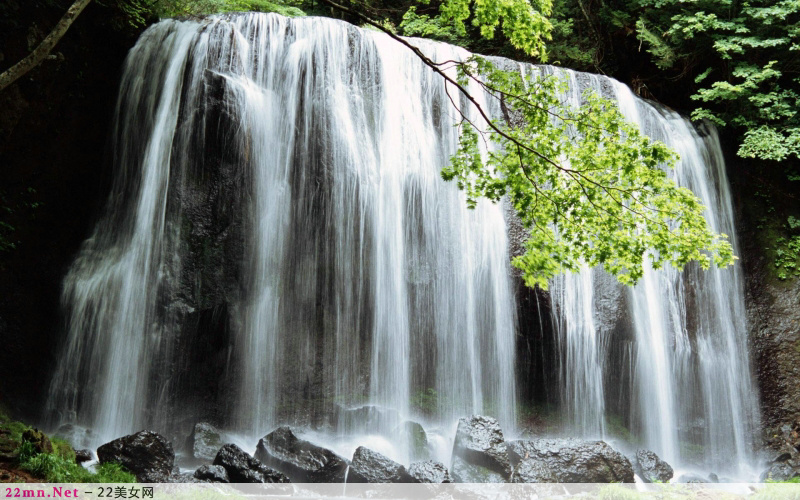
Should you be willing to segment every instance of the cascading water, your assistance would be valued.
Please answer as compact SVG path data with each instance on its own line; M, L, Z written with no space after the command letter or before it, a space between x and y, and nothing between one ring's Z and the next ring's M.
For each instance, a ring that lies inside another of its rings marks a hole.
M757 398L751 375L740 265L728 269L703 271L694 265L681 272L669 267L656 271L648 266L639 285L626 291L600 269L584 269L578 276L563 276L554 280L553 296L562 360L562 397L571 426L584 435L605 436L609 401L628 398L628 404L617 417L628 423L642 446L654 450L670 463L680 465L701 465L744 477L753 463L751 440L759 426ZM675 113L635 97L627 86L603 77L558 70L571 84L572 94L566 97L574 105L579 105L581 92L587 88L616 101L627 119L637 124L644 133L677 151L681 159L672 173L673 179L699 196L706 206L705 216L714 231L727 234L736 250L733 210L720 144L714 128L695 129L687 120ZM607 315L608 303L597 302L593 295L603 293L614 302L615 315Z
M281 422L330 418L318 413L337 404L376 404L401 417L446 424L465 414L490 412L512 430L515 416L514 359L515 313L502 208L487 202L470 211L456 186L442 182L438 172L457 148L456 110L452 108L442 79L428 70L411 52L384 36L323 18L291 20L279 16L247 14L192 22L163 21L146 32L128 58L117 117L115 146L120 172L108 212L66 279L64 301L70 319L66 353L52 384L50 408L97 431L100 442L151 424L161 428L191 416L177 400L188 400L178 367L197 342L187 332L199 317L222 315L229 331L218 392L232 394L215 417L243 433L259 437ZM438 60L466 58L465 50L419 41ZM217 282L231 282L220 305L208 277ZM377 431L391 433L401 421L387 417ZM353 428L353 419L341 418L333 424ZM225 214L236 209L248 214L240 219ZM203 237L201 248L192 247L196 232ZM206 222L224 218L231 227ZM398 459L408 460L401 446Z
M407 464L413 454L399 427L405 418L424 422L446 462L454 419L477 412L497 416L507 435L515 433L516 403L514 370L516 317L502 207L483 202L470 211L456 186L441 181L438 173L457 149L459 116L450 99L459 95L405 48L383 35L324 18L287 19L276 15L243 14L197 21L164 21L146 30L126 61L113 138L116 178L107 211L65 279L63 302L68 315L68 332L47 405L57 422L75 422L95 429L94 445L147 426L183 434L197 420L210 419L251 439L286 421L347 438L330 446L355 449L363 435L382 434L396 441L379 450ZM554 279L552 295L561 350L562 406L574 429L587 438L606 434L609 409L616 409L652 449L677 462L686 458L676 443L703 447L705 464L734 455L743 463L756 422L747 357L739 270L648 271L638 288L627 292L598 269ZM733 235L732 214L723 163L713 130L701 136L681 118L634 98L627 88L608 78L558 70L571 80L573 103L587 86L617 100L629 119L678 150L683 159L673 175L705 200L712 228ZM448 45L414 40L434 61L463 60L470 54ZM497 105L473 86L487 110ZM704 434L695 436L691 424L699 418ZM475 112L465 102L457 103L468 116Z

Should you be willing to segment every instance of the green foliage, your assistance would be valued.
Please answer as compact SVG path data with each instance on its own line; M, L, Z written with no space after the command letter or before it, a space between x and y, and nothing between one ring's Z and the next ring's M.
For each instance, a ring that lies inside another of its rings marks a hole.
M55 437L50 438L53 449L53 453L59 457L64 459L70 462L74 462L76 458L75 450L72 447L67 441L61 438Z
M439 16L433 17L423 14L418 14L416 6L411 6L403 16L402 22L400 23L399 28L404 36L413 36L437 40L457 45L464 46L468 45L468 41L458 30L454 24L445 20Z
M27 441L22 441L18 447L16 451L17 460L19 463L23 463L27 462L33 458L39 453L31 442Z
M511 120L493 120L489 138L500 148L485 153L480 150L480 133L472 126L464 127L458 152L442 172L444 180L454 180L465 193L469 207L475 207L480 197L496 202L507 195L526 229L530 231L525 254L514 259L513 264L522 270L527 285L545 287L550 278L561 272L577 272L585 264L591 267L601 265L623 284L634 285L643 274L643 262L647 256L656 270L666 264L681 268L693 260L706 270L713 263L725 267L733 262L732 249L725 236L712 233L703 217L704 207L692 192L675 184L665 170L673 165L677 156L662 143L650 140L624 118L613 103L591 94L584 95L584 104L577 110L559 99L566 85L552 76L531 75L524 78L516 72L500 71L483 58L475 57L459 68L462 85L482 74L484 87L502 101Z
M792 277L796 277L800 276L800 235L793 235L789 237L779 236L775 241L775 256L774 265L776 269L776 273L779 280L786 280Z
M25 430L29 429L29 426L21 422L14 420L4 412L0 412L0 429L9 431L10 437L13 441L20 442L23 434Z
M733 127L739 135L739 156L779 161L800 155L800 117L798 113L800 78L797 70L800 57L798 38L800 31L800 0L752 0L743 2L699 0L691 2L679 0L637 0L639 7L659 7L643 11L637 24L639 37L661 69L678 69L684 74L695 73L695 83L701 85L692 97L702 105L692 113L694 119L709 119L719 125Z
M452 26L458 36L465 36L467 32L465 22L470 18L473 26L477 27L484 38L493 39L500 25L503 34L513 46L532 56L545 60L545 41L550 38L551 24L548 18L552 11L552 0L444 0L440 7L440 21Z
M43 478L48 482L59 483L131 483L136 482L135 477L118 464L113 463L103 464L97 467L97 472L92 472L71 460L55 454L43 453L32 455L22 449L27 443L23 443L19 451L19 464L20 468L29 472L36 477Z

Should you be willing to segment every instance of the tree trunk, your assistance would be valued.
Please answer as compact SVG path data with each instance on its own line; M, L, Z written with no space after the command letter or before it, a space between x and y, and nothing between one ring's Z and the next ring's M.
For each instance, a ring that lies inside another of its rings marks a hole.
M0 92L43 61L66 32L77 17L92 0L76 0L70 7L58 23L33 52L16 64L8 69L0 75Z

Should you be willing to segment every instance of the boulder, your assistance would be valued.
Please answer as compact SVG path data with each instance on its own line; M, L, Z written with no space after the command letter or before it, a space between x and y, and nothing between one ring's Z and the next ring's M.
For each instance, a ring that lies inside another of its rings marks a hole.
M91 450L87 449L80 449L75 451L75 456L76 456L75 460L78 464L86 462L93 460L94 456Z
M427 461L415 462L410 465L407 472L419 483L450 483L452 482L447 468L442 463L430 460Z
M558 482L556 476L545 463L534 459L527 458L523 458L513 469L510 481L513 483L553 483Z
M286 483L290 482L289 478L282 473L264 465L259 461L242 450L234 444L225 444L218 452L214 460L213 465L221 466L227 471L230 482L239 483Z
M709 483L709 480L698 475L690 473L686 473L688 474L683 474L676 479L676 482L681 483L689 483L700 484Z
M284 426L277 429L269 434L259 441L256 452L255 457L263 463L284 473L294 482L323 483L333 483L344 482L348 466L347 461L329 450L300 439L295 436L289 427Z
M412 462L414 460L420 461L428 459L430 454L428 448L427 434L421 424L413 421L405 421L394 433L399 434L408 445Z
M194 459L208 461L213 461L222 445L220 434L218 430L210 424L206 423L197 423L194 428L186 443L186 448Z
M640 449L636 453L634 464L635 462L636 471L643 481L648 483L657 482L666 483L673 477L674 473L673 469L669 464L662 460L652 451Z
M97 450L98 459L100 463L116 462L120 464L136 476L140 482L149 483L166 482L171 474L173 469L175 456L172 445L162 436L155 432L147 430L143 430L133 434L122 437L100 446Z
M220 465L203 465L196 470L193 475L194 478L202 481L214 483L229 483L229 477L225 468Z
M498 475L505 480L510 476L511 468L502 431L497 420L491 417L479 416L475 415L469 418L460 418L453 447L453 463L451 467L451 471L456 482L486 482L488 481L475 481L481 477L492 478L491 482L498 482L493 476Z
M516 468L522 461L527 460L541 463L552 473L552 477L556 482L569 483L589 483L634 482L634 473L632 464L625 456L614 450L604 441L589 441L574 439L537 439L526 441L514 441L509 443L508 448L509 459ZM536 473L544 473L544 469L536 469ZM533 471L532 466L526 466Z
M53 448L49 438L45 433L35 428L25 430L22 434L22 441L31 443L38 454L39 453L53 453Z
M800 477L800 472L787 463L784 462L780 463L776 463L772 465L765 471L761 474L760 479L762 481L787 481L796 477Z
M377 452L368 449L362 446L357 448L353 456L347 478L347 483L414 483L418 482L415 478L408 473L404 466Z
M460 457L454 455L450 471L454 482L459 483L503 483L507 482L507 477L503 474L497 472L487 467L482 466L469 463Z

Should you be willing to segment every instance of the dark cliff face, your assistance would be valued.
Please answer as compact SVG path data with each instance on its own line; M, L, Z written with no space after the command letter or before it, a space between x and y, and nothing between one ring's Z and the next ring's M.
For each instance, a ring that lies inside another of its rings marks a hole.
M785 220L787 213L797 213L800 202L787 184L785 171L788 165L755 165L738 158L733 147L727 147L726 153L737 215L737 231L745 280L749 338L751 343L751 357L760 393L763 428L771 437L770 429L800 421L800 278L790 278L784 281L777 279L772 249L775 245L775 234L770 232L769 226L776 220Z
M92 2L82 13L52 52L51 57L0 94L0 220L16 229L2 234L17 247L0 253L0 401L11 410L36 419L46 390L61 330L59 306L62 279L82 241L88 236L106 196L111 177L105 149L116 99L122 63L137 34L133 29L119 30L112 23L108 8ZM69 3L11 0L0 8L0 72L27 55L31 47L35 47L64 13Z

